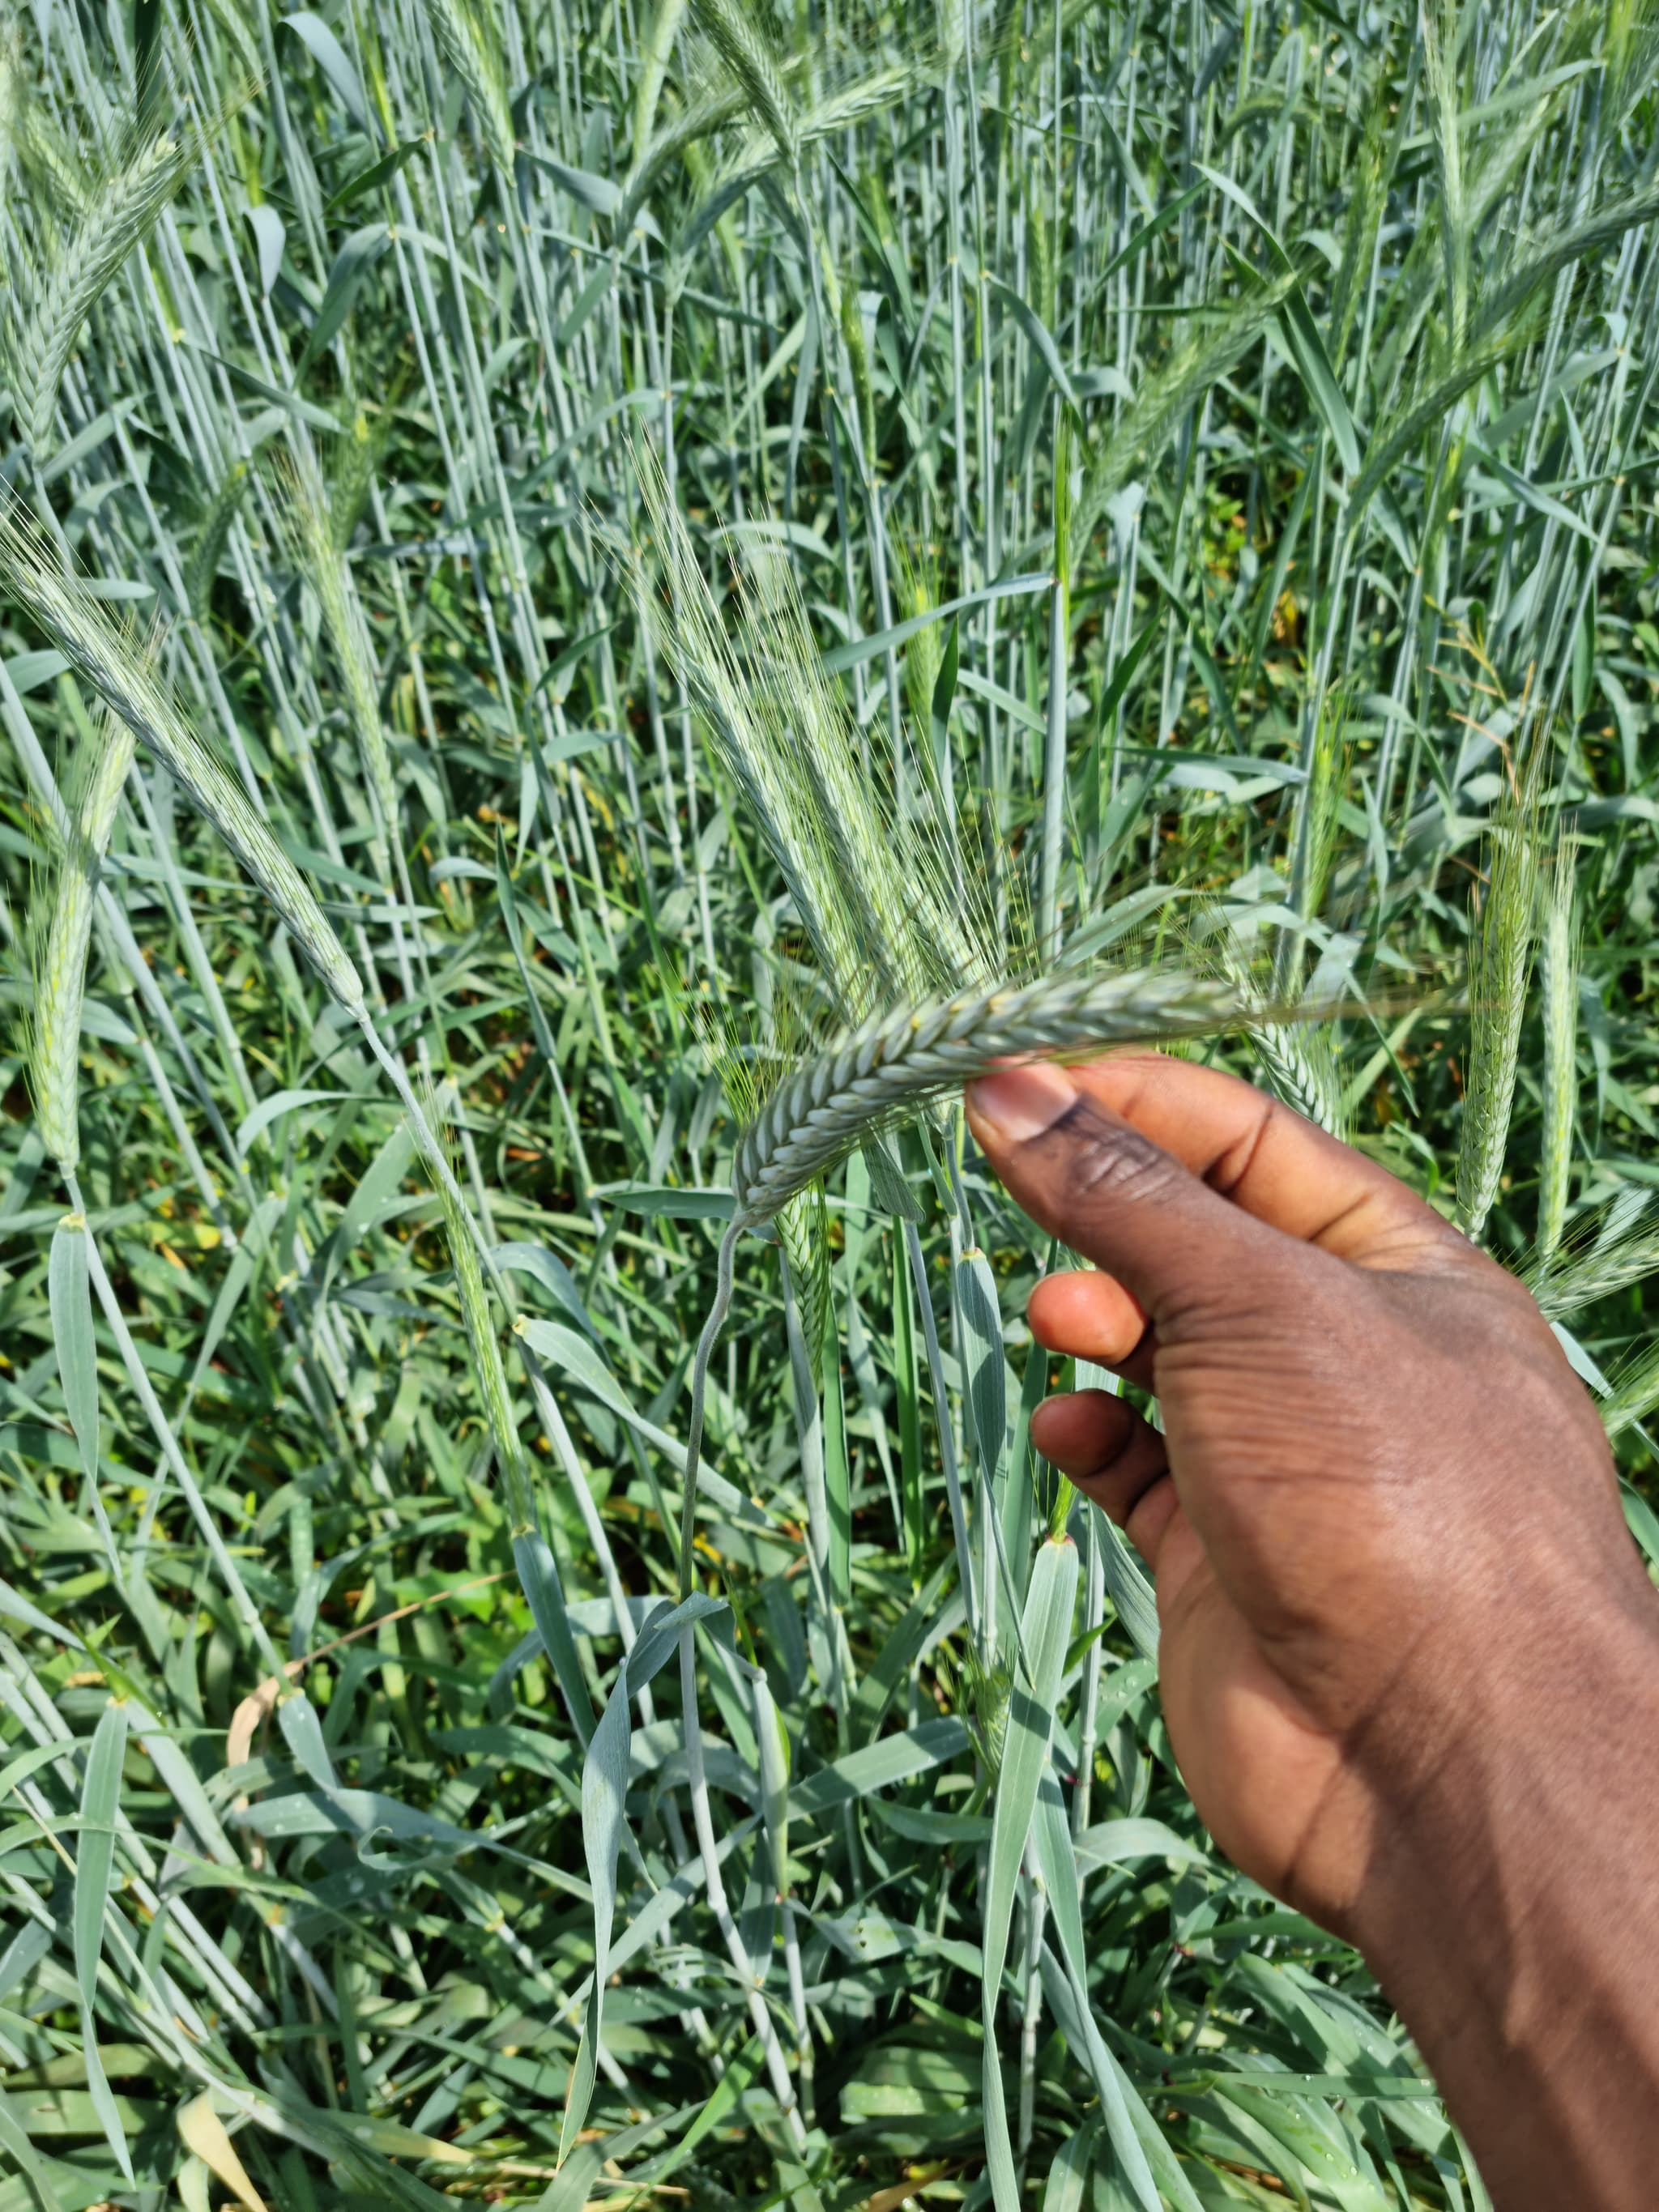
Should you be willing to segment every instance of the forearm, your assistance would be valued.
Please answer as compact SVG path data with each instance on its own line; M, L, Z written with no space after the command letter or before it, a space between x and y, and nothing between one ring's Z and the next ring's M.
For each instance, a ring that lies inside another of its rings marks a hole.
M1360 1939L1370 1965L1419 2045L1501 2212L1651 2212L1659 2169L1659 1882L1654 1879L1654 1833L1659 1823L1659 1607L1649 1604L1575 1624L1567 1649L1540 1626L1527 1647L1471 1685L1455 1750L1413 1778L1391 1833L1379 1839Z

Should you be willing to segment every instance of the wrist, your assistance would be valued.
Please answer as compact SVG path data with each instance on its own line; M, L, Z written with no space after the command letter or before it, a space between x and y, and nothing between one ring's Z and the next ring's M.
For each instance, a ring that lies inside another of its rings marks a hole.
M1635 1844L1638 1835L1609 1818L1641 1808L1645 1832L1659 1803L1659 1600L1645 1583L1634 1601L1552 1605L1553 1621L1529 1607L1516 1635L1437 1665L1428 1694L1391 1696L1388 1715L1368 1729L1356 1760L1376 1808L1367 1881L1355 1907L1355 1942L1380 1964L1403 1963L1428 1941L1425 1917L1451 1916L1472 1933L1549 1887L1553 1865L1564 1856L1582 1868L1613 1856L1614 1838Z
M1651 1829L1659 1798L1659 1607L1644 1584L1638 1601L1588 1604L1470 1670L1458 1687L1456 1718L1438 1737L1397 1745L1372 1778L1376 1808L1366 1882L1355 1911L1353 1936L1444 2091L1501 2205L1572 2202L1573 2173L1607 2172L1608 2192L1577 2199L1610 2205L1649 2202L1616 2183L1620 2148L1607 2133L1607 2087L1618 2075L1643 2109L1659 2089L1659 2024L1650 1995L1659 1961L1659 1898L1651 1877ZM1645 2167L1654 2146L1632 2134L1628 2156Z

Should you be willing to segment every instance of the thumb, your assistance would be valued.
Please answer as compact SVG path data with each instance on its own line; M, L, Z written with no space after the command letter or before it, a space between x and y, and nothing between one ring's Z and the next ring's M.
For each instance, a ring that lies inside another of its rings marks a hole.
M1011 1194L1041 1226L1124 1284L1165 1337L1183 1310L1259 1305L1264 1279L1298 1256L1295 1241L1230 1202L1132 1123L1121 1118L1064 1069L1039 1064L999 1069L969 1085L965 1097L969 1125L993 1168Z

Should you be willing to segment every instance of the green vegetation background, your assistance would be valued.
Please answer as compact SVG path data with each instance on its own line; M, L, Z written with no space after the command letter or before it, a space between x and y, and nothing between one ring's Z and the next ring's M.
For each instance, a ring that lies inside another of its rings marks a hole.
M1652 975L1659 809L1655 20L1648 6L1018 3L1007 10L629 0L343 0L283 16L260 0L35 0L0 33L0 471L43 534L12 538L0 586L0 927L14 1041L0 1056L0 2207L541 2203L979 2206L1479 2206L1481 2186L1360 1962L1217 1859L1184 1797L1159 1718L1145 1584L1106 1528L1028 1461L1021 1413L1048 1381L1021 1318L1046 1249L983 1177L949 1107L890 1141L917 1222L860 1154L738 1255L734 1315L714 1357L684 1668L623 1673L648 1606L676 1599L689 1365L711 1295L740 1104L835 1026L840 997L752 790L756 745L796 789L806 742L787 717L712 732L684 598L700 568L762 700L793 635L726 598L734 562L800 595L890 837L862 866L902 906L915 853L958 854L975 947L1017 981L1060 961L1226 978L1262 1011L1329 991L1346 1018L1199 1044L1376 1155L1534 1279L1619 1436L1634 1537L1659 1553L1639 1486L1658 1383L1643 1279L1659 1258ZM89 866L62 828L101 757L100 685L62 649L88 598L149 640L152 677L306 878L366 981L379 1046L453 1125L448 1221L385 1069L220 834L142 745L112 817L81 1006L50 927ZM671 593L638 471L648 453L692 555ZM951 1483L983 1611L969 1628ZM78 1141L83 1229L57 1164Z

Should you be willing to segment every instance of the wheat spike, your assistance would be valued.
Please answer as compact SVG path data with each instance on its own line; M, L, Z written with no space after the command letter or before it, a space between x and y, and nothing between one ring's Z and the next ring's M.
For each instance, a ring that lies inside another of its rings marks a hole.
M1328 1030L1267 1023L1251 1031L1250 1045L1271 1089L1283 1103L1328 1133L1346 1139L1347 1127L1334 1042Z
M11 347L13 373L23 428L37 463L49 453L61 380L88 313L130 252L145 236L191 168L198 152L193 137L180 140L166 133L153 141L98 189L72 235L57 245L36 289L31 312Z
M1659 1405L1659 1345L1652 1345L1637 1355L1615 1380L1611 1395L1599 1407L1604 1428L1610 1439L1647 1420Z
M135 745L131 732L112 715L106 715L99 727L78 814L61 854L56 899L34 973L34 997L30 1022L30 1066L39 1127L46 1149L66 1175L73 1174L79 1163L78 1110L79 1050L84 984L100 869Z
M1531 807L1524 798L1507 806L1494 834L1487 890L1477 927L1471 962L1471 1037L1457 1173L1457 1198L1461 1224L1471 1238L1479 1239L1498 1191L1511 1113L1521 1030L1530 969L1537 875L1537 848Z
M1138 468L1154 462L1189 407L1220 377L1229 371L1261 333L1291 289L1295 278L1283 275L1227 310L1219 323L1182 349L1158 374L1149 378L1099 453L1088 465L1070 530L1073 568L1077 568L1112 496Z
M817 1375L830 1325L831 1298L827 1216L821 1181L781 1207L775 1224L787 1262L790 1281L798 1305L800 1328L813 1374Z
M1019 988L976 992L884 1015L815 1057L785 1082L739 1139L732 1177L738 1221L747 1226L763 1222L869 1136L941 1092L958 1086L1004 1060L1055 1057L1099 1046L1195 1035L1226 1027L1248 1016L1249 1009L1233 988L1212 980L1142 970L1107 975L1057 974Z
M390 753L380 714L372 647L326 495L319 482L301 477L296 471L289 477L288 516L296 563L316 592L343 677L347 704L386 836L396 842L398 817L398 799Z
M793 108L776 60L748 15L731 0L697 0L696 20L745 94L752 109L771 136L783 161L793 170L799 158L800 138Z
M486 153L502 175L512 178L515 152L512 116L500 54L478 14L467 0L428 0L428 14L441 54L454 70L471 104Z
M1570 1246L1539 1258L1527 1276L1528 1285L1543 1312L1551 1319L1566 1319L1591 1304L1639 1283L1659 1269L1659 1225L1650 1200L1628 1191L1601 1217L1596 1230L1575 1236Z
M965 872L943 817L901 822L861 769L845 696L823 670L791 569L776 549L757 549L734 584L738 635L731 637L652 453L635 456L642 494L665 563L674 582L678 620L665 645L688 691L697 701L716 751L753 809L785 880L843 1023L852 1027L884 1001L921 1000L956 985L995 979L991 918L955 892Z
M97 604L63 576L51 546L15 503L0 509L0 574L93 690L174 776L199 812L210 821L259 887L338 1002L356 1017L364 1008L362 981L307 884L232 776L172 703L128 635L112 622Z
M191 611L199 620L206 617L226 543L249 483L249 471L246 461L233 461L204 511L196 540L185 570L185 598Z

